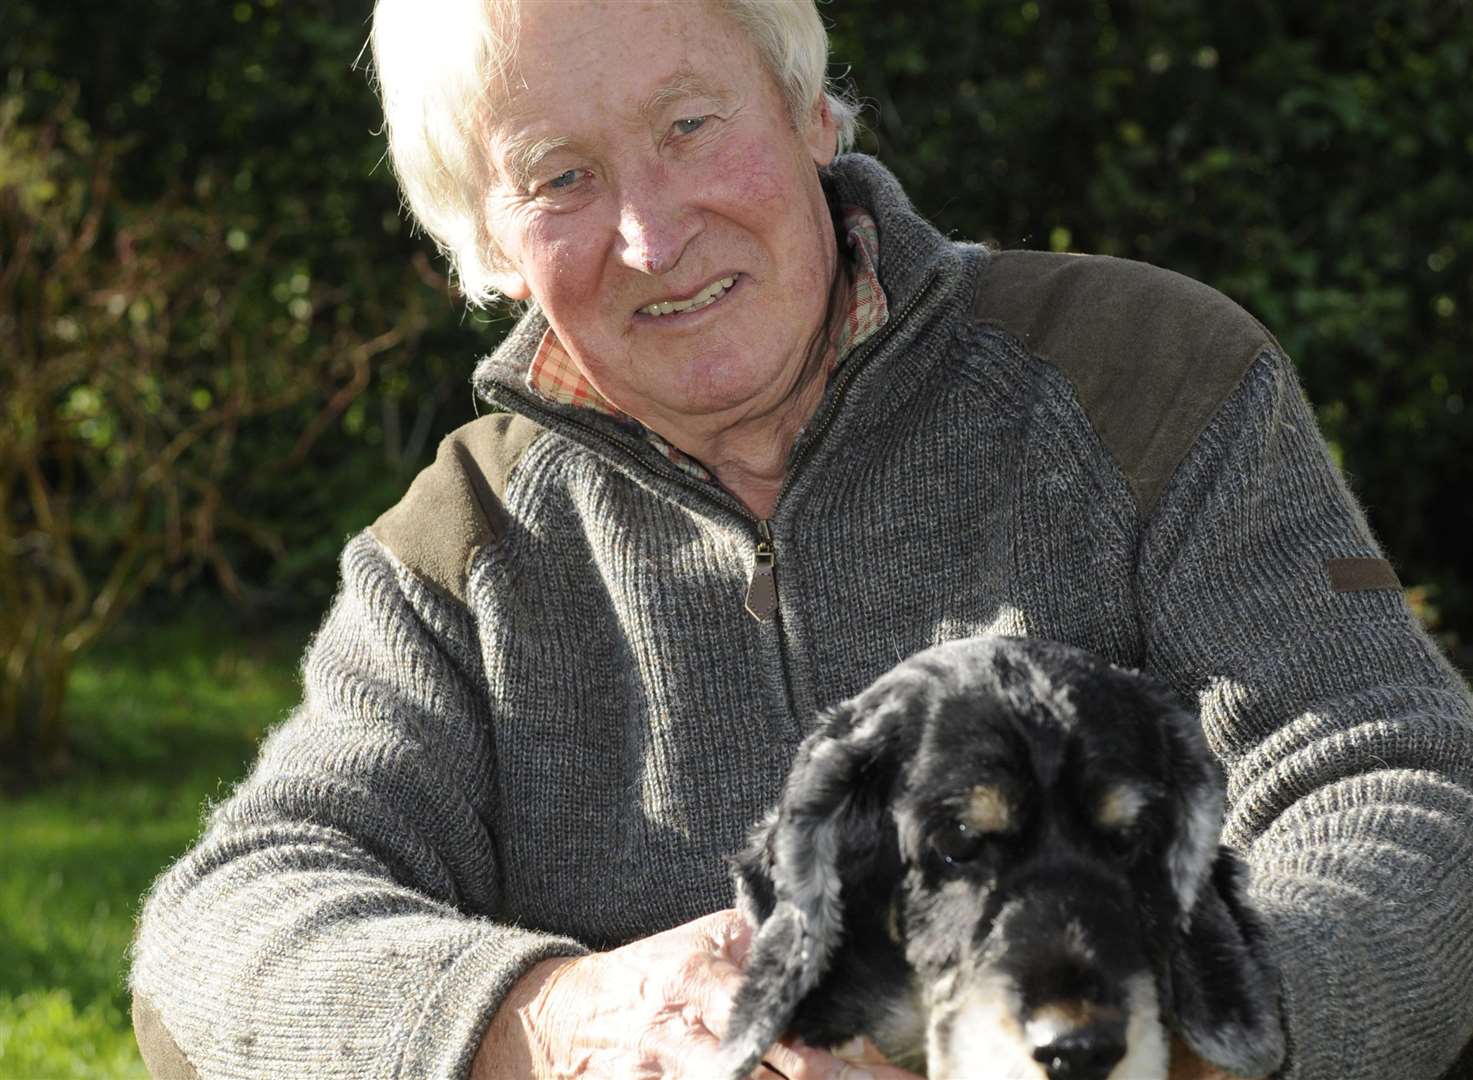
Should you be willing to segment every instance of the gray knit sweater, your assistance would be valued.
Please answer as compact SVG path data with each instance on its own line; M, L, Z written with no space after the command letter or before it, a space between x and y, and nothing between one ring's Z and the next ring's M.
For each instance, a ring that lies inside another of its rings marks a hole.
M504 409L453 434L401 503L344 550L341 591L306 657L304 703L266 742L252 775L211 815L200 843L157 882L141 918L132 977L137 1025L155 1068L212 1077L460 1077L507 987L537 959L620 943L730 904L725 858L777 793L791 754L821 708L853 693L904 655L942 639L990 631L1059 638L1161 676L1199 705L1206 735L1229 774L1228 840L1244 852L1282 974L1291 1078L1433 1079L1473 1032L1473 728L1468 692L1417 625L1327 452L1282 351L1261 325L1217 293L1177 275L1119 260L989 251L946 241L913 212L890 174L857 155L829 170L840 199L875 215L890 321L843 366L797 447L773 518L759 525L724 491L679 472L636 429L530 395L522 375L546 323L534 310L476 373L478 392ZM777 607L761 622L745 610L762 529L772 536Z

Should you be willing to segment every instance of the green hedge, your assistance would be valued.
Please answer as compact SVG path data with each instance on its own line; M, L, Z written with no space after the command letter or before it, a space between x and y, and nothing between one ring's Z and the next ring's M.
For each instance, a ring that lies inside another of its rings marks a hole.
M1473 14L1444 0L1370 0L1354 9L1303 3L940 2L920 7L879 0L836 0L823 8L834 29L835 54L871 106L866 144L902 176L918 206L949 233L1014 246L1094 251L1148 260L1216 284L1268 324L1295 358L1332 444L1423 611L1441 608L1444 629L1473 640L1473 594L1465 551L1473 528L1469 404L1473 342ZM353 64L365 37L369 4L331 0L77 4L8 0L0 10L0 67L32 120L61 110L120 150L120 200L181 199L220 218L239 272L239 303L259 326L298 316L303 354L326 367L320 400L239 434L241 509L276 526L288 557L240 539L232 555L258 603L321 605L343 534L370 518L428 455L439 433L472 414L465 377L502 325L466 316L436 279L440 264L401 222L371 94ZM423 328L406 347L376 360L367 386L324 432L301 468L265 486L247 480L284 455L347 376L320 359L336 326L384 320L411 302L426 311ZM259 363L292 363L277 344Z

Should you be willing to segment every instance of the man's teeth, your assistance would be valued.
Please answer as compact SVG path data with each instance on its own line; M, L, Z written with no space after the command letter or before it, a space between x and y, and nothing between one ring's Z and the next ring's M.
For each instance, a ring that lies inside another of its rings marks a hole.
M660 316L697 309L713 302L730 289L736 280L734 275L716 281L696 295L685 301L662 301L654 303L640 309L642 313L655 316Z

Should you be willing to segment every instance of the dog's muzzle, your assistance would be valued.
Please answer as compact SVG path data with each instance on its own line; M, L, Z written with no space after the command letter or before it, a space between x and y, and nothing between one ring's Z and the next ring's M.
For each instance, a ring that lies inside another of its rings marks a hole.
M1049 1080L1104 1080L1126 1055L1126 1014L1119 1008L1076 1008L1060 1005L1037 1010L1024 1024L1025 1044L1031 1049L1033 1060L1042 1065Z
M926 994L929 1015L927 1057L933 1077L1026 1080L1154 1080L1165 1076L1167 1059L1156 986L1125 904L1109 899L1103 881L1091 890L1067 889L1050 873L1000 910L988 936L951 959Z
M929 1075L950 1080L1162 1080L1166 1076L1168 1049L1163 1036L1156 993L1152 978L1146 972L1131 978L1125 986L1125 1002L1120 1006L1106 1006L1076 1000L1052 1002L1030 1010L1024 1005L1018 988L1005 975L990 973L952 1001L938 1000L931 1013L927 1053ZM943 992L932 997L944 999L949 995Z

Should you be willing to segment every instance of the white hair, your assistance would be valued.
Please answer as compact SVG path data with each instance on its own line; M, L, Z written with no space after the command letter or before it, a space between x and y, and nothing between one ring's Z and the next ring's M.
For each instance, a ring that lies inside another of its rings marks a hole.
M463 295L472 306L482 307L498 299L491 278L505 264L488 227L483 201L495 177L486 139L497 103L507 98L516 49L518 0L376 0L370 37L373 80L381 98L390 161L410 213L446 256ZM858 107L827 81L828 39L814 0L714 0L749 36L762 63L781 92L795 129L806 130L813 105L823 96L838 130L841 153L853 144Z

